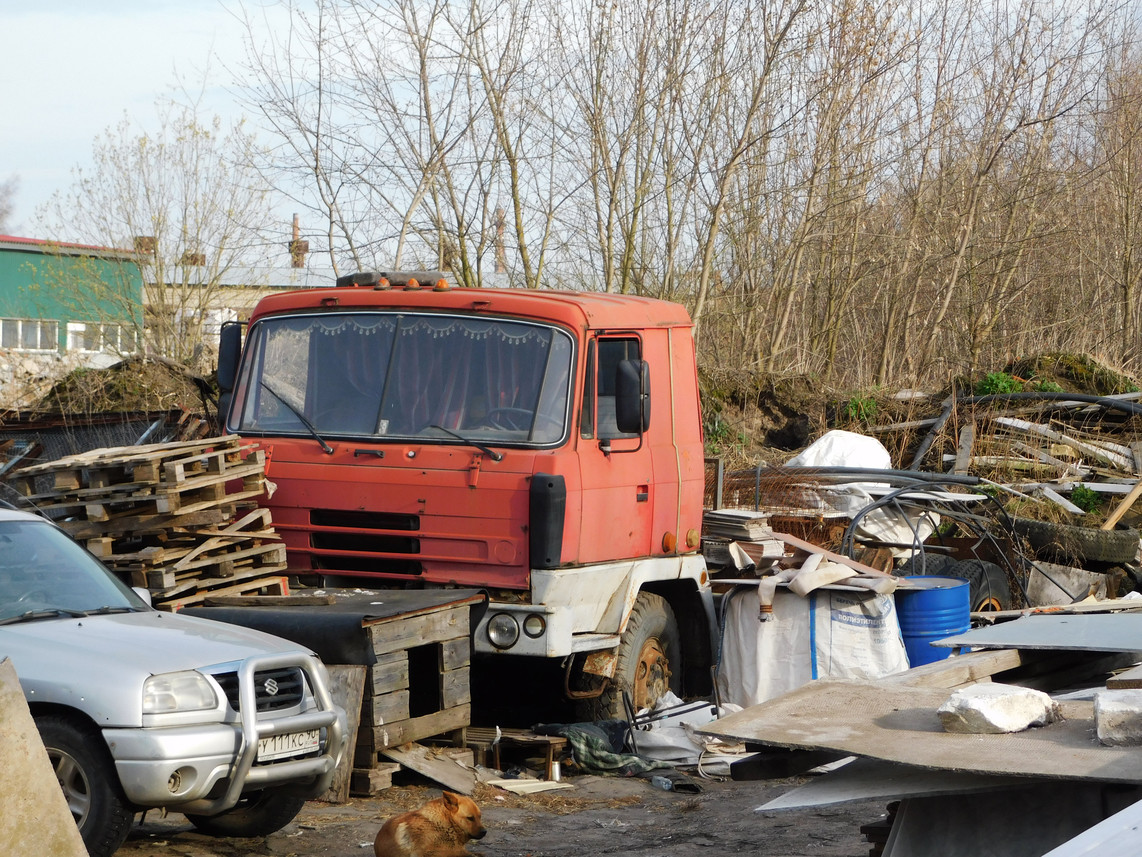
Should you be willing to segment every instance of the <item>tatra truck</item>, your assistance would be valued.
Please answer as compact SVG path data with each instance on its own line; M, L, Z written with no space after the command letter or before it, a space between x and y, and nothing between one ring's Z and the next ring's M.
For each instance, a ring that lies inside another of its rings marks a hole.
M709 694L716 628L710 584L700 545L704 487L704 449L692 322L682 305L611 293L453 287L440 272L368 273L339 277L334 286L272 294L258 301L246 325L224 326L219 349L220 408L227 430L263 447L272 495L263 499L287 548L290 575L370 588L480 588L488 593L489 605L472 633L475 654L558 659L565 691L582 718L607 719L652 706L668 690L687 697Z

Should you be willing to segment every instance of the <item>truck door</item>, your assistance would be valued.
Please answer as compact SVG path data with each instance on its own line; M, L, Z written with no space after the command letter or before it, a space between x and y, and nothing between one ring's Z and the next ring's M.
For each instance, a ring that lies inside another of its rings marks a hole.
M618 430L615 414L615 381L618 364L625 359L641 359L642 343L638 335L599 335L588 343L586 380L581 410L579 446L583 505L581 539L578 561L582 563L648 556L655 552L651 540L654 502L653 470L650 449L638 434L624 434Z

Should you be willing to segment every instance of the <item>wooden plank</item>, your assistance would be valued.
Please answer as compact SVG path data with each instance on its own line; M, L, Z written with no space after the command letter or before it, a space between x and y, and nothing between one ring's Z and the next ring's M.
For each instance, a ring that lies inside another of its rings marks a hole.
M471 701L469 668L465 667L442 673L440 677L441 697L441 708L451 708Z
M1109 689L1142 689L1142 664L1132 668L1113 676L1106 681L1106 687Z
M440 658L439 667L442 672L468 666L471 658L471 643L469 635L445 641L440 646Z
M1129 472L1133 472L1133 461L1120 454L1079 441L1049 427L1019 419L998 417L995 422L1011 430L1025 434L1038 435L1068 446L1111 467Z
M960 429L959 439L953 473L966 475L970 468L971 454L975 438L975 423L969 421Z
M390 722L410 719L409 705L410 691L402 689L379 695L372 696L371 705L366 707L369 712L367 721L370 726L380 727Z
M350 794L354 796L369 797L392 786L392 777L394 773L400 770L401 765L391 762L377 763L370 767L353 768L350 780Z
M374 651L377 655L427 644L445 641L468 635L470 608L466 605L439 608L418 615L402 614L367 625Z
M473 794L477 780L475 771L462 766L449 757L439 755L431 749L419 744L410 742L396 747L390 747L383 750L382 755L398 763L403 767L415 771L455 792L468 795Z
M445 709L426 715L374 726L366 737L363 733L358 740L358 747L371 747L375 752L411 741L417 741L465 728L470 725L471 715L470 703L449 709Z
M913 668L901 673L883 679L884 683L933 688L951 688L988 679L995 674L1021 666L1026 661L1023 653L1016 649L1002 649L970 652Z
M210 596L203 602L203 606L256 607L330 606L336 603L336 598L328 595L258 595L256 596Z
M409 688L409 666L407 650L395 652L377 656L377 662L370 667L373 695L378 696L397 690Z
M784 533L772 532L774 538L812 554L819 554L832 561L848 566L857 572L878 577L892 577L894 576L857 561L795 537ZM741 543L742 547L749 553L749 543Z
M327 668L330 676L330 692L334 702L345 710L347 717L347 742L345 752L336 770L329 789L317 799L334 803L345 803L349 796L354 753L358 732L367 671L366 666L328 664Z
M1142 494L1142 480L1139 480L1108 517L1101 527L1102 530L1112 530Z

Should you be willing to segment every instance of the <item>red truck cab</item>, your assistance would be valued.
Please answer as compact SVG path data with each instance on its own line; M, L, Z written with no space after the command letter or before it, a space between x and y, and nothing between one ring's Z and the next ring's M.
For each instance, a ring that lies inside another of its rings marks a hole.
M228 401L227 429L263 446L273 492L265 501L286 544L291 574L376 587L484 587L491 605L473 634L475 651L566 659L572 678L599 714L616 713L624 689L638 705L651 703L668 688L705 691L714 626L709 584L699 549L703 490L703 444L692 326L683 306L663 301L604 293L452 288L440 274L358 274L338 279L338 286L276 294L262 299L252 314L238 366L238 330L225 331L218 373Z

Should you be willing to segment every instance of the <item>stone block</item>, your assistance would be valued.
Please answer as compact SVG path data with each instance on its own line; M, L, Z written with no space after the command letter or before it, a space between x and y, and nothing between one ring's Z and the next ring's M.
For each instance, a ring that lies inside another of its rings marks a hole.
M1101 691L1095 695L1094 708L1097 737L1101 743L1112 746L1131 746L1142 745L1142 690L1124 689Z
M28 708L11 661L0 658L0 746L4 759L0 767L0 799L4 808L0 813L0 841L6 854L44 855L48 857L86 857L87 852Z
M940 720L946 732L977 734L996 734L1018 732L1034 726L1042 726L1059 719L1058 705L1046 694L1032 689L995 683L980 683L956 690L938 710Z

